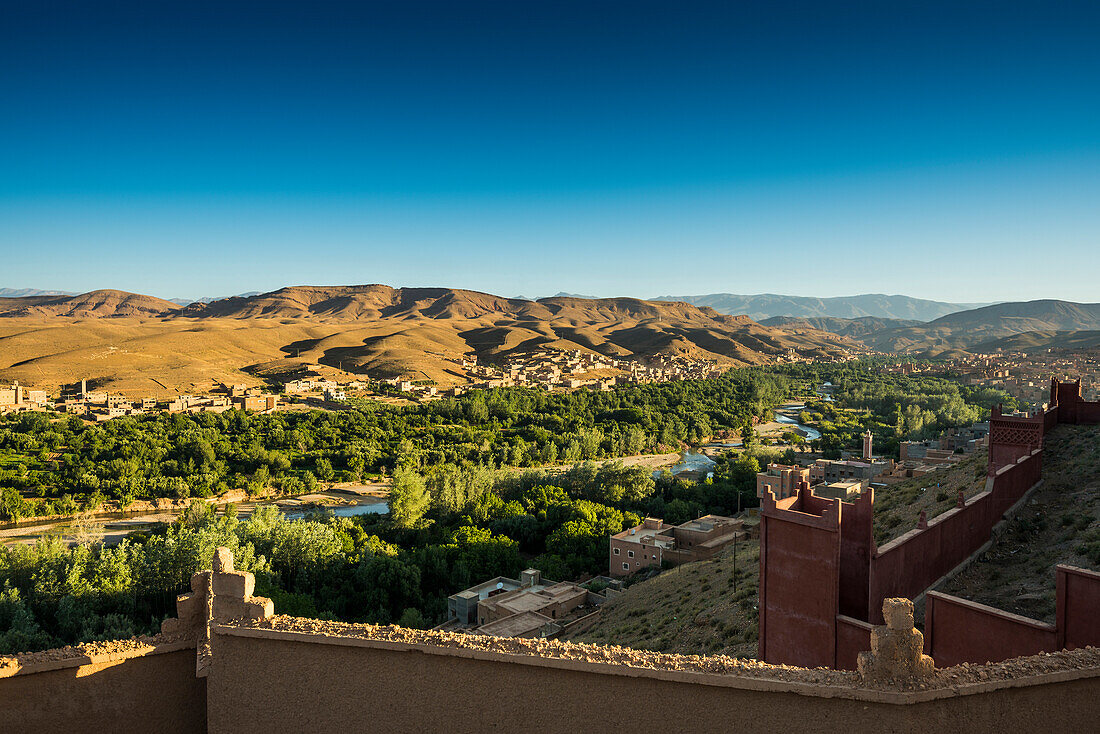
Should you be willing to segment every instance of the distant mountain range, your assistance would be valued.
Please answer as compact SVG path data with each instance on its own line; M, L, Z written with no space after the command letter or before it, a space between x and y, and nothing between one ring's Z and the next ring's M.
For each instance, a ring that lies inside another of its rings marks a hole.
M73 295L76 293L54 290L43 290L28 288L19 289L5 288L0 288L0 298L14 298L38 296Z
M1094 346L1100 341L1100 304L1082 304L1048 299L1024 302L1002 303L949 314L928 322L868 318L848 319L825 317L804 318L778 317L763 320L760 324L793 333L809 330L821 330L858 340L871 349L886 352L902 352L932 356L964 351L983 353L1000 349L1008 351L1056 348L1082 348Z
M1040 300L997 304L947 315L924 324L889 328L869 334L861 339L869 346L882 351L904 351L934 354L953 349L991 351L997 348L1012 349L1013 345L1022 346L1032 342L1035 349L1041 343L1049 347L1069 346L1061 343L1072 333L1078 334L1074 339L1080 343L1082 332L1100 330L1100 304L1083 304L1057 300ZM1025 334L1044 334L1040 337L1019 338Z
M821 298L771 294L745 295L722 293L696 296L661 296L652 300L679 301L712 308L721 313L747 315L757 321L779 316L810 317L836 317L850 319L866 317L923 321L930 321L948 314L980 307L988 304L938 302L899 295L867 294L841 297Z
M179 298L167 299L170 301L181 306L187 306L193 303L209 303L235 297L247 297L259 295L260 291L251 291L249 292L241 293L234 296L208 297L203 297L195 299Z
M490 358L539 349L589 349L603 354L640 357L671 353L736 365L768 363L791 349L808 356L827 356L844 349L946 356L964 353L1100 346L1100 305L1048 300L994 304L942 315L929 321L881 316L771 316L758 323L746 315L725 314L710 306L682 301L560 296L529 300L451 288L395 288L379 284L352 286L294 286L270 292L182 303L110 289L75 295L32 294L0 299L0 372L5 379L69 382L91 373L117 385L151 380L149 365L171 365L171 378L158 373L154 382L188 389L215 374L238 380L242 369L251 374L291 372L309 361L375 376L415 374L446 384L460 377L451 365L469 351ZM817 310L841 308L911 313L920 315L960 306L895 296L870 296L841 299L796 299L784 296L742 297L816 303Z

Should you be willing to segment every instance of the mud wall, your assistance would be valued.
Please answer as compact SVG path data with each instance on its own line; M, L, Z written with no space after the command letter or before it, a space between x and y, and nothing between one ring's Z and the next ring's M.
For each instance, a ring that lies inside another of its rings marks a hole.
M762 512L760 568L759 655L762 660L806 667L833 667L835 663L835 632L839 595L840 534L837 502L834 510L826 510L822 517L794 511L785 512L781 520Z
M892 597L914 598L968 558L990 539L993 528L1022 496L1041 479L1042 452L1038 449L1014 463L1001 468L987 480L986 491L967 501L963 507L951 510L935 518L924 528L913 530L881 548L870 561L869 621L881 624L881 600Z
M1100 573L1093 571L1067 566L1057 566L1057 601L1058 605L1057 624L1061 632L1063 646L1069 649L1089 646L1100 647Z
M864 621L838 614L836 632L836 659L835 668L843 670L857 670L858 653L871 650L871 633L873 625Z
M86 656L7 669L0 668L0 732L7 734L54 732L110 734L158 733L200 734L206 731L206 682L195 675L195 648L175 645L135 654Z
M212 734L267 734L278 731L308 731L314 734L357 732L444 732L461 728L534 734L656 726L667 732L727 731L760 732L821 730L908 732L947 730L976 732L1089 730L1100 713L1096 678L1034 680L910 695L850 689L676 671L664 671L469 650L343 638L322 638L256 629L217 633L217 651L210 671L209 730Z
M925 619L925 634L926 650L940 666L952 666L963 662L986 663L1059 649L1057 628L1051 625L959 598L930 591L927 597Z
M929 592L926 606L925 627L926 650L942 668L965 662L974 663L997 662L1020 656L1090 646L1100 646L1100 573L1068 566L1061 565L1056 568L1057 607L1055 624L1049 624L941 593Z

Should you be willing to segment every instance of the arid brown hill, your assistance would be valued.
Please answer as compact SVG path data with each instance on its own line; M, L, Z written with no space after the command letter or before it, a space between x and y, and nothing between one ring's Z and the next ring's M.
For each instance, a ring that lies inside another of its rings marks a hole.
M0 299L0 317L45 317L82 318L135 317L157 317L172 313L180 308L176 303L154 297L114 290L98 290L78 295L38 296Z
M659 353L714 360L730 366L768 363L791 348L807 355L833 354L851 340L814 329L791 333L765 327L744 316L730 316L681 302L657 302L626 298L602 299L555 297L532 302L471 291L437 288L393 288L383 285L324 287L288 287L273 292L181 307L159 299L105 291L65 298L0 300L0 349L0 380L15 379L49 387L87 377L112 389L157 394L205 390L212 380L254 383L258 375L293 372L305 364L322 364L351 373L432 379L444 385L462 381L463 374L454 360L471 351L488 360L540 348L593 350L610 356L647 357Z

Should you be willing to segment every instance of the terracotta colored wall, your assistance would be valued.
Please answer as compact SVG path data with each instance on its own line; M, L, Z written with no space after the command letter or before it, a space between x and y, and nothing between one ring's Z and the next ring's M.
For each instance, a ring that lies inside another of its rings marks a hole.
M851 503L842 503L839 579L839 599L838 610L840 614L863 619L868 610L869 576L869 563L873 547L873 489L867 489Z
M1100 647L1100 573L1066 566L1059 566L1057 570L1058 576L1058 625L1062 633L1062 645L1069 649L1088 646Z
M1094 425L1100 423L1100 402L1083 402L1078 404L1077 409L1077 423L1084 425Z
M835 517L821 518L806 515L782 519L762 514L761 525L760 649L760 656L764 661L811 667L833 667L835 660L835 621L838 607L840 538Z
M298 642L269 631L270 638L219 635L210 676L209 727L211 734L269 734L273 732L306 731L312 734L347 734L351 732L444 732L462 729L542 734L656 727L671 734L707 731L770 732L828 731L923 732L1088 731L1100 715L1099 678L1017 687L984 687L966 696L956 692L935 700L904 704L853 698L849 690L806 687L798 684L510 656L455 649L425 649L420 646L336 640Z
M162 733L199 734L206 731L205 680L195 676L195 649L188 649L88 664L73 663L52 669L22 672L10 677L0 677L0 732L7 734L50 732L112 734Z
M836 668L844 670L857 670L858 653L871 650L870 641L872 625L864 621L841 615L837 617L836 636Z
M997 662L1011 658L1060 649L1058 633L1054 625L1048 625L990 607L936 592L929 592L927 596L925 618L926 649L940 668L965 662L978 663Z
M892 597L914 598L969 557L990 539L993 527L1001 520L1005 512L1041 479L1041 450L1011 465L1001 468L987 483L987 491L969 500L964 508L954 509L933 519L926 529L914 530L882 547L870 561L869 620L881 625L881 600Z

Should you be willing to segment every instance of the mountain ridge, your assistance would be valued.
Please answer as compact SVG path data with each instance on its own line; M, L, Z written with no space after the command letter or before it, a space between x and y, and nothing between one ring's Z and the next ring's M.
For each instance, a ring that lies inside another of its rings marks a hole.
M743 295L727 293L718 293L695 296L660 296L653 299L663 301L678 300L702 306L709 306L723 313L745 314L758 321L779 316L854 318L868 317L928 321L956 312L984 306L990 304L950 303L915 298L902 295L868 294L824 298L770 294Z
M444 385L462 382L461 356L472 352L489 361L541 349L577 349L642 360L660 354L712 361L729 367L770 363L791 350L809 357L834 356L860 347L852 340L822 331L807 330L791 333L763 326L744 315L734 316L684 303L627 298L585 299L564 296L528 301L468 290L439 288L395 288L380 284L352 286L291 286L262 294L180 306L169 301L118 291L100 291L69 297L38 297L0 300L0 378L50 385L95 376L113 389L198 390L211 379L247 383L245 376L288 374L319 364L377 377L407 375Z

